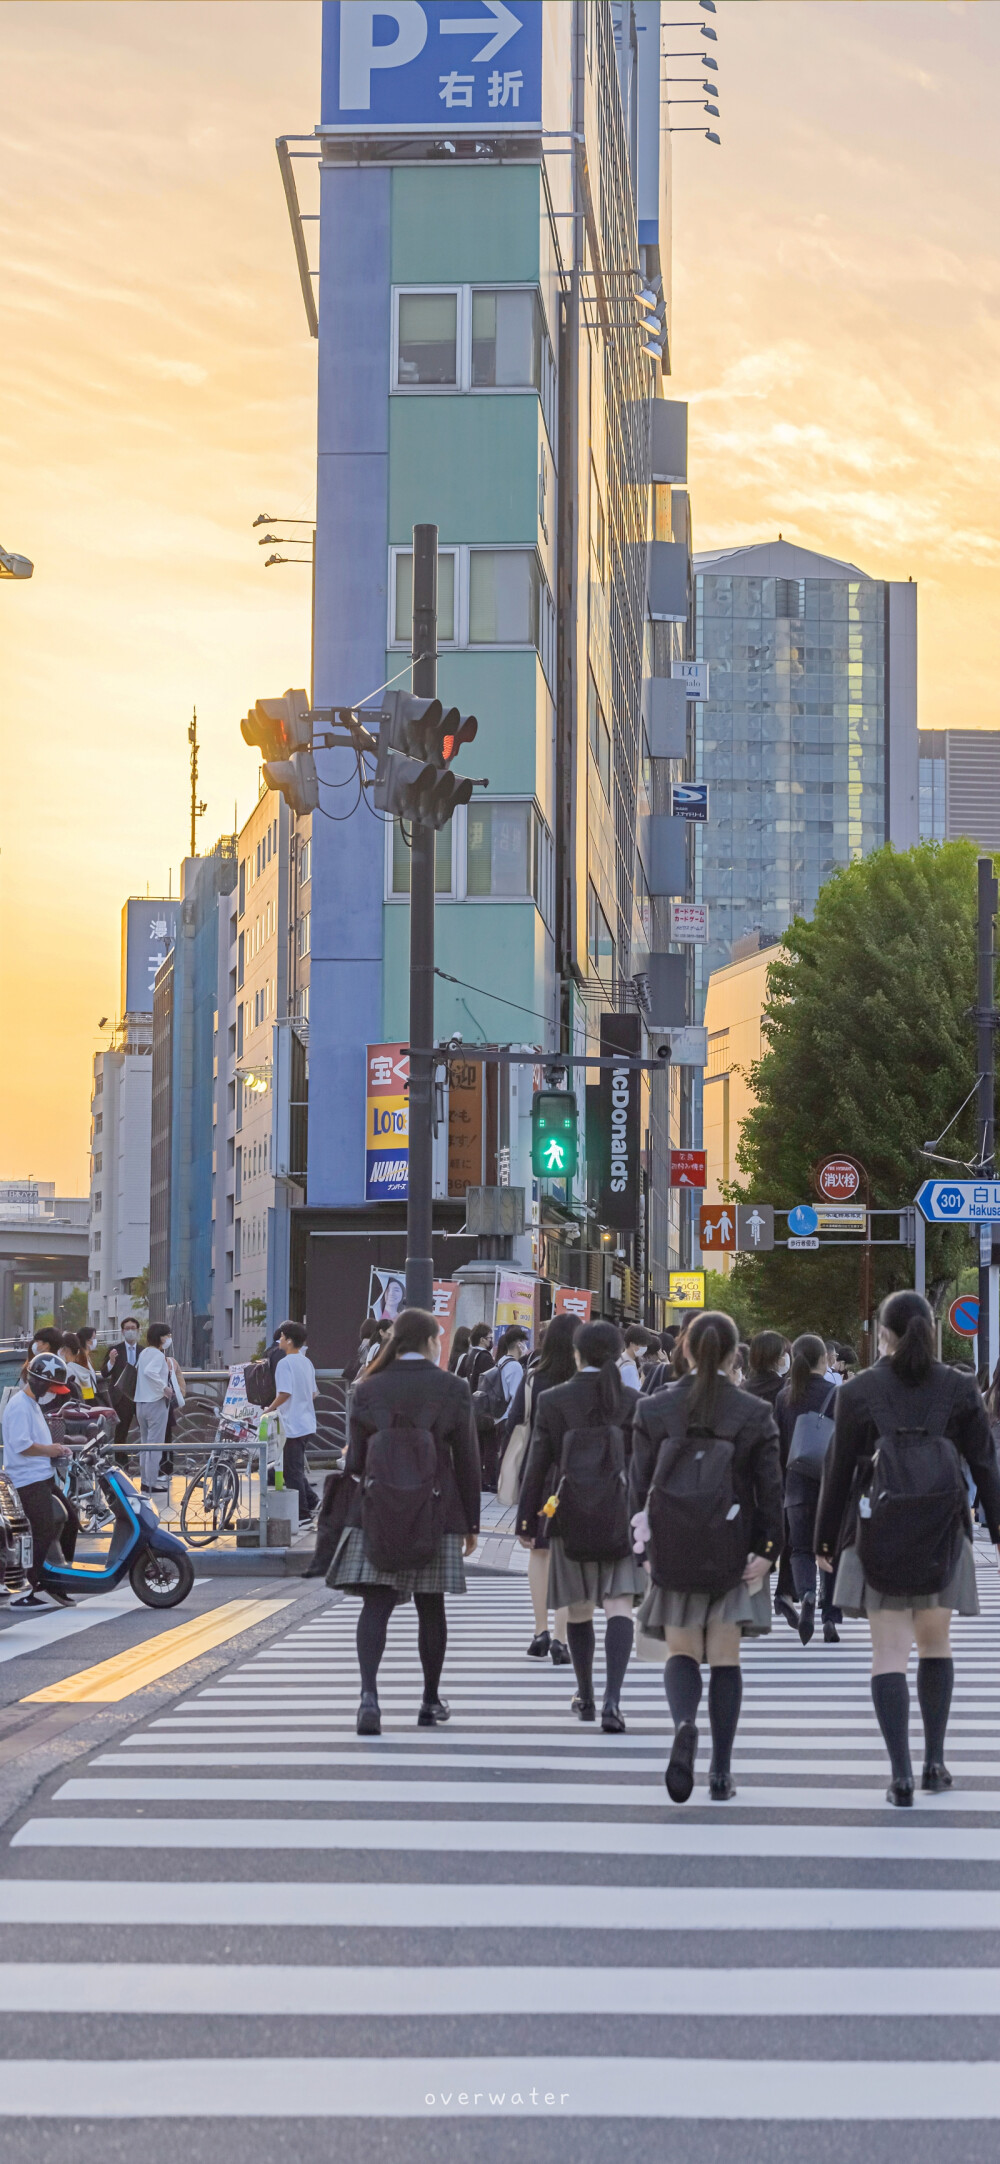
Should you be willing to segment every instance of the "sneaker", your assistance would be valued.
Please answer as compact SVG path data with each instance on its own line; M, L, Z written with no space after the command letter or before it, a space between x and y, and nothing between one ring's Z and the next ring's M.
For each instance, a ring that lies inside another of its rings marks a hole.
M50 1605L49 1597L32 1589L30 1592L13 1597L9 1604L11 1610L22 1610L29 1609L33 1610L48 1609Z
M169 1493L169 1481L166 1477L154 1480L151 1488L150 1493Z
M572 1659L567 1645L553 1636L549 1648L550 1657L554 1665L569 1665Z
M47 1589L48 1597L61 1608L73 1607L77 1604L76 1600L61 1588L51 1587Z
M674 1737L670 1759L665 1771L665 1782L671 1801L678 1803L686 1802L690 1797L694 1784L694 1767L698 1744L698 1731L694 1722L683 1722L678 1727Z

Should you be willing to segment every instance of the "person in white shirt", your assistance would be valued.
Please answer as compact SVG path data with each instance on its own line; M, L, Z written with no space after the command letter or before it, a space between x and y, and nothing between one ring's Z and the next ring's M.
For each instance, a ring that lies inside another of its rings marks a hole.
M147 1343L138 1356L135 1396L135 1405L140 1431L141 1492L148 1493L155 1487L166 1488L167 1482L158 1478L159 1462L165 1439L169 1405L174 1398L184 1399L176 1362L170 1357L172 1341L170 1326L166 1324L151 1324L147 1332Z
M314 1514L319 1498L309 1481L306 1463L307 1442L317 1431L315 1400L317 1393L315 1370L305 1350L306 1334L303 1325L288 1320L281 1325L279 1339L282 1355L275 1369L275 1398L269 1410L280 1412L284 1431L283 1474L285 1485L297 1491L300 1522Z
M55 1403L57 1388L65 1397L66 1373L64 1362L49 1352L32 1360L23 1386L12 1393L2 1414L3 1470L16 1489L32 1530L33 1558L30 1570L31 1592L11 1602L11 1608L46 1606L46 1599L41 1592L43 1562L64 1518L57 1508L52 1461L73 1455L68 1446L53 1441L42 1407L46 1402ZM68 1594L60 1593L47 1596L61 1606L76 1605Z

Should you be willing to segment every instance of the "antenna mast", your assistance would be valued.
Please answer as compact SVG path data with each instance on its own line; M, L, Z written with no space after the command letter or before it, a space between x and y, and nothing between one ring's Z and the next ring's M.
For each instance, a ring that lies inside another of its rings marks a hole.
M193 858L197 854L196 845L196 820L203 815L207 808L206 802L198 800L198 755L199 751L196 708L193 708L192 720L188 732L188 739L190 747L190 786L191 790L190 807L190 854Z

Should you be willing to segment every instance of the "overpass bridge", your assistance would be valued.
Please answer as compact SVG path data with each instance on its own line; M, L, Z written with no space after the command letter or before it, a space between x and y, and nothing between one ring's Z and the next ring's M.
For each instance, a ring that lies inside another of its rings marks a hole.
M19 1315L15 1312L14 1284L38 1280L53 1285L53 1311L57 1316L64 1285L89 1281L89 1204L75 1199L64 1206L74 1214L60 1217L58 1197L55 1212L18 1215L0 1210L0 1337L10 1337L20 1321L30 1328L31 1314Z

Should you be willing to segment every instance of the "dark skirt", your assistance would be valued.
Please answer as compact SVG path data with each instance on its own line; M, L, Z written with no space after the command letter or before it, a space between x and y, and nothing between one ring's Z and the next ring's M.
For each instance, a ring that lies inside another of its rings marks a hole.
M881 1593L868 1584L856 1548L852 1546L842 1552L836 1573L833 1598L847 1616L861 1617L884 1610L913 1611L942 1608L964 1615L974 1616L980 1614L973 1547L966 1538L955 1569L946 1586L939 1593L890 1595Z
M550 1541L549 1604L554 1608L591 1602L599 1606L608 1598L632 1597L634 1605L645 1596L648 1580L635 1554L613 1561L578 1561L568 1557L558 1536L553 1534Z
M360 1527L350 1527L344 1532L325 1580L329 1586L360 1597L368 1586L388 1586L394 1589L399 1602L406 1602L414 1593L463 1594L467 1591L463 1557L464 1543L462 1534L443 1533L436 1554L429 1563L414 1571L389 1573L375 1569L366 1555L363 1531Z

